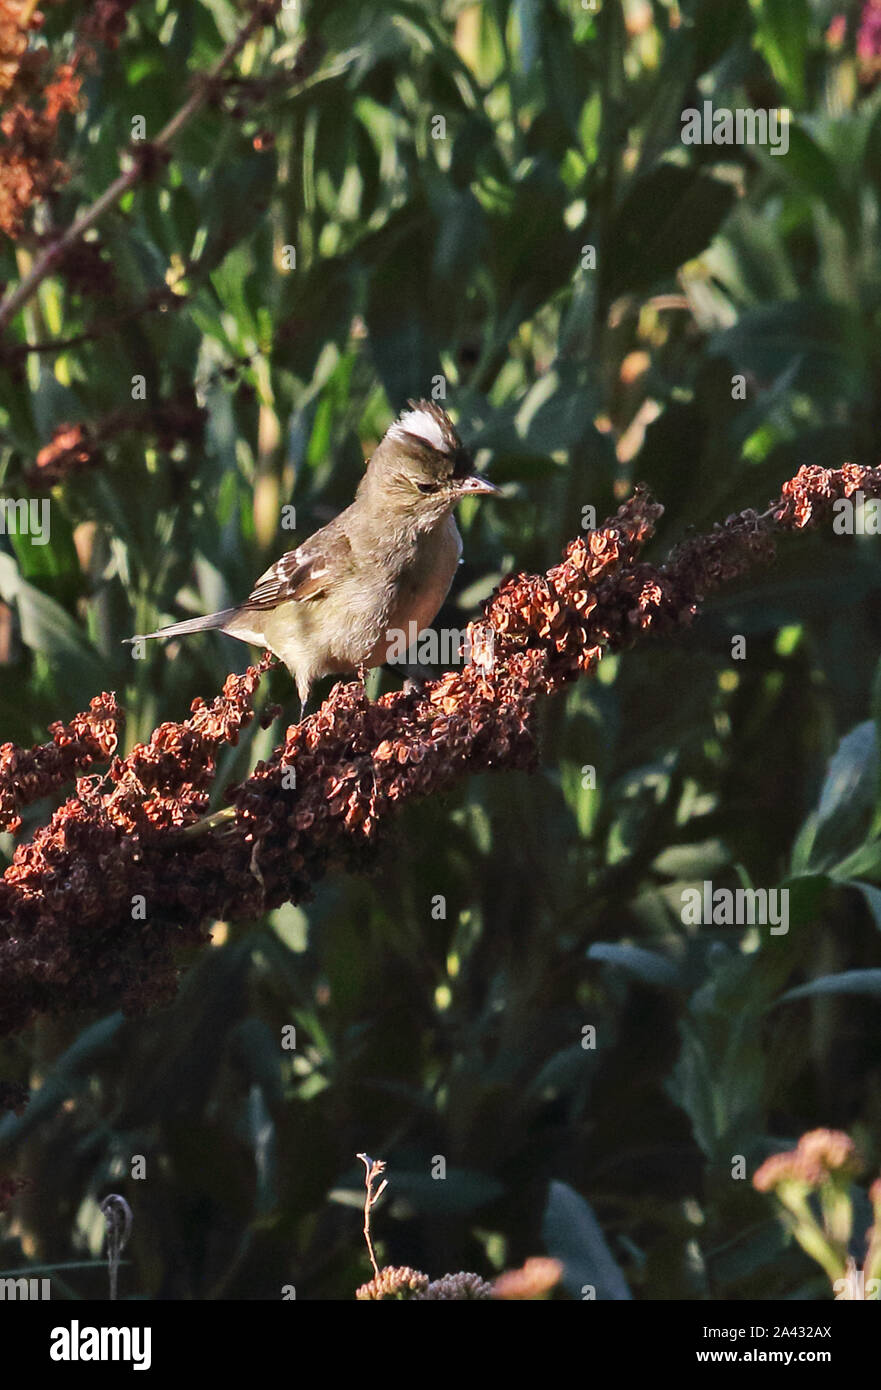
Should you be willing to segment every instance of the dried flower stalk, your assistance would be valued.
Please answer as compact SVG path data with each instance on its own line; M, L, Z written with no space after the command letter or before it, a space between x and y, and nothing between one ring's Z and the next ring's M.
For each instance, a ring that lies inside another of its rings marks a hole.
M337 684L318 713L288 731L282 744L240 785L228 791L229 807L192 831L207 806L217 751L253 719L253 696L270 656L227 682L210 707L197 700L187 721L164 724L123 760L115 758L102 785L87 777L28 845L20 845L0 885L0 1035L22 1027L40 1012L57 1013L111 1002L134 1011L168 999L176 990L175 947L207 942L206 924L218 918L247 918L287 901L302 902L329 868L357 870L373 861L379 829L410 799L442 792L471 771L534 766L534 702L594 668L603 652L622 650L648 632L666 633L691 621L706 593L772 557L774 533L801 529L827 517L835 500L861 490L868 497L881 497L881 471L848 465L839 470L804 467L763 515L747 510L681 545L659 566L638 558L662 510L641 489L603 527L569 543L562 562L543 574L507 578L470 631L472 652L482 652L493 634L492 660L447 672L418 691L395 691L370 704L358 682Z

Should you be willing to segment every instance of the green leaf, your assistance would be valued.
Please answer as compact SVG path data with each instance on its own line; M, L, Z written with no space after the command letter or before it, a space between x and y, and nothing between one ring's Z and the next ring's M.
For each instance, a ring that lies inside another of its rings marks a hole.
M35 426L39 437L43 442L50 439L56 426L64 422L74 422L82 418L83 408L80 398L76 392L60 383L53 372L45 367L41 366L37 390L32 394L32 406Z
M644 983L661 987L678 986L681 982L680 973L676 964L660 954L641 947L626 944L597 942L591 945L586 954L588 960L599 960L623 969Z
M392 1179L395 1196L408 1197L416 1210L426 1215L442 1215L465 1214L497 1200L505 1191L504 1186L491 1175L479 1171L456 1166L449 1166L443 1182L437 1181L424 1171L396 1167Z
M812 18L808 0L749 0L756 17L756 45L764 56L774 76L784 90L790 102L796 106L802 105L805 98L805 67L808 45L811 40Z
M600 262L607 298L613 298L624 292L633 293L650 288L675 273L683 263L695 257L708 246L734 203L734 189L696 169L688 169L670 164L662 164L634 182L615 215L607 244L600 251Z
M560 774L560 785L566 803L573 812L579 834L583 838L588 839L593 831L601 804L601 794L598 788L584 787L583 780L582 765L565 758L561 763Z
M370 277L366 313L370 344L374 362L389 399L397 410L408 398L424 395L433 375L440 371L439 337L442 326L432 313L425 288L432 283L431 265L434 252L433 235L424 224L407 227L393 255L387 256Z
M59 677L59 688L63 672L63 689L75 692L78 698L101 689L106 675L105 664L88 642L75 621L63 607L38 589L22 579L15 561L11 556L0 554L0 596L17 610L23 643L32 650L44 654Z
M258 1215L264 1215L275 1207L278 1197L276 1171L277 1160L276 1151L276 1128L267 1106L262 1088L257 1084L253 1084L249 1091L247 1107L248 1136L252 1147L256 1180L255 1208Z
M809 924L818 921L825 906L832 881L826 874L806 874L786 878L780 887L789 893L788 923L790 928Z
M591 380L582 365L561 360L535 382L519 406L516 417L517 432L524 443L538 452L548 454L570 450L593 432L596 409Z
M54 499L42 498L31 498L28 506L45 503L50 523L43 531L48 537L48 543L35 545L30 535L16 534L9 536L23 579L42 581L47 587L52 587L47 581L67 579L74 586L78 587L80 578L79 563L73 537L73 529L68 518Z
M687 1018L680 1021L679 1030L682 1037L681 1053L665 1086L673 1099L688 1114L696 1142L707 1157L712 1158L716 1153L719 1135L724 1129L723 1115L724 1104L713 1075L708 1054L696 1026Z
M562 113L570 138L577 135L581 102L584 95L583 73L577 68L578 47L573 44L570 19L553 0L545 0L539 20L539 26L546 98L545 112Z
M205 231L205 242L201 258L207 266L218 265L238 241L251 235L264 207L270 202L276 171L273 161L250 157L237 159L232 163L224 163L214 168L201 193L201 210ZM276 274L272 264L260 267L260 275L267 277Z
M858 847L854 852L837 862L829 872L833 880L843 882L855 879L873 879L881 877L881 840L871 839Z
M696 880L708 879L725 868L731 861L730 851L719 839L711 839L700 843L671 845L656 856L652 866L657 872L675 879Z
M515 18L519 34L520 57L523 69L527 74L531 71L539 55L541 27L539 13L541 8L539 0L513 0L512 13Z
M836 221L841 221L847 214L848 226L852 225L851 219L854 211L851 205L849 196L842 184L835 161L823 147L816 141L803 123L789 125L789 146L786 156L778 160L782 176L803 192L823 203Z
M548 1253L564 1265L563 1284L574 1298L582 1299L586 1287L594 1288L597 1301L627 1301L632 1297L621 1269L611 1252L591 1207L577 1192L563 1182L552 1180L542 1221L542 1234Z
M815 831L810 853L810 863L813 868L832 871L832 865L838 864L837 877L841 874L840 861L846 862L869 832L878 796L879 758L876 728L874 720L867 720L857 726L841 739L839 746L829 763L814 818Z
M881 889L857 880L851 880L848 885L856 890L862 895L877 927L881 928Z
M788 1002L798 999L820 995L852 994L873 996L881 998L881 969L858 969L820 977L802 986L789 990L781 996L777 1003Z
M864 327L853 308L818 300L806 295L797 300L766 304L746 310L732 327L714 335L709 342L709 352L724 354L736 367L738 372L753 374L763 380L774 381L793 360L798 362L797 384L804 390L814 391L821 400L837 399L841 393L858 400L866 389Z
M85 1028L68 1048L56 1059L22 1115L6 1114L0 1122L0 1141L4 1146L18 1143L41 1124L49 1122L61 1106L79 1090L88 1086L101 1061L119 1052L119 1035L125 1024L122 1012L114 1012Z
M873 805L878 781L879 756L874 721L868 720L857 726L840 740L838 749L830 761L817 809L817 815L820 825L834 818L838 821L845 811L857 804L865 808Z

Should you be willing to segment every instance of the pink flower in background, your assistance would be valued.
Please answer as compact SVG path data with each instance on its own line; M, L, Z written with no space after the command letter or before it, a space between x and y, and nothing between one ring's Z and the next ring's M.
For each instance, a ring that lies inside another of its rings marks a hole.
M863 80L871 80L881 75L881 0L865 0L862 11L857 35L856 50L860 75Z
M847 17L843 13L833 17L828 26L825 36L827 47L834 50L838 50L843 46L846 35L847 25Z

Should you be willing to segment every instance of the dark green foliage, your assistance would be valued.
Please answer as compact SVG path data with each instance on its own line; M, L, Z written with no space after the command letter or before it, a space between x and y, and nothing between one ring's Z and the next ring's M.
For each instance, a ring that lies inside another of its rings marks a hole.
M300 27L286 14L247 51L246 73L267 82L205 109L177 142L170 165L104 216L97 231L116 289L99 299L47 278L6 341L14 356L0 366L0 491L30 496L29 468L60 424L128 418L105 435L98 461L53 492L51 546L0 536L0 595L15 615L9 661L0 670L0 738L27 745L107 688L127 707L129 746L247 663L246 649L213 633L132 664L122 637L232 602L291 541L280 507L295 503L300 540L351 499L367 448L409 396L446 379L448 405L508 499L461 511L466 563L436 626L462 627L506 571L552 565L592 505L600 521L635 482L646 482L667 508L651 557L746 505L761 511L800 465L876 464L881 412L881 118L878 93L857 81L852 31L840 54L823 46L834 7L810 0L605 4L595 15L573 0L494 0L474 5L315 0ZM120 1295L202 1298L349 1298L369 1273L361 1237L362 1151L387 1161L390 1186L373 1231L390 1263L492 1274L546 1248L565 1259L567 1294L652 1299L827 1298L823 1275L785 1236L769 1200L733 1176L817 1125L848 1129L876 1175L881 1167L881 863L877 739L881 566L878 538L826 532L781 541L778 564L715 596L699 623L672 640L643 642L545 711L539 771L472 778L448 799L407 809L367 879L328 877L312 903L223 927L185 974L176 1003L148 1018L46 1023L2 1045L3 1076L40 1082L29 1109L0 1123L0 1163L34 1182L15 1207L36 1262L64 1264L100 1250L100 1198L123 1191L135 1214ZM240 7L211 3L134 5L125 38L86 83L87 108L67 130L71 180L51 199L53 225L63 227L110 183L137 113L154 137L236 30ZM680 113L710 91L717 107L791 105L790 152L681 144ZM790 889L790 930L681 924L681 893L703 883ZM218 771L218 793L279 741L280 724L248 733ZM105 1274L60 1270L52 1296L105 1296ZM15 343L85 333L70 349L15 358ZM64 53L71 5L47 11L48 42ZM28 1266L18 1238L0 1239L0 1271ZM295 713L287 678L274 672L270 695ZM175 402L189 428L164 428L155 413ZM0 248L0 279L17 280L15 249ZM303 77L294 67L307 31L316 57ZM48 815L45 803L26 812L25 836ZM132 1155L146 1156L146 1179L130 1179ZM144 306L172 284L165 310Z

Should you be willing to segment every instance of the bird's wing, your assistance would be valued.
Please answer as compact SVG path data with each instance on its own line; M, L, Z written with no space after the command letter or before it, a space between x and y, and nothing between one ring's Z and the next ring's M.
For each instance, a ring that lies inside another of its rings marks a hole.
M262 575L245 603L246 608L267 610L289 601L302 601L318 597L326 591L333 575L335 581L348 567L351 556L351 548L346 533L339 528L324 527L295 550L286 553Z

